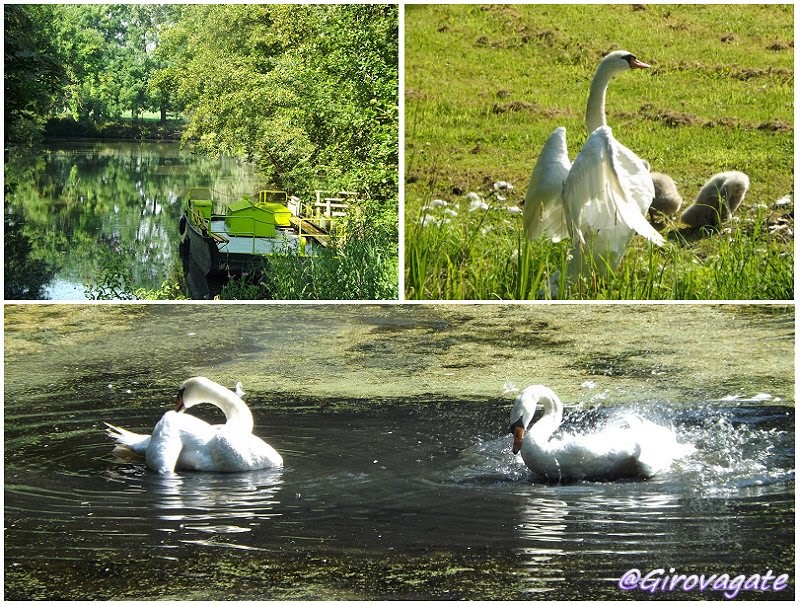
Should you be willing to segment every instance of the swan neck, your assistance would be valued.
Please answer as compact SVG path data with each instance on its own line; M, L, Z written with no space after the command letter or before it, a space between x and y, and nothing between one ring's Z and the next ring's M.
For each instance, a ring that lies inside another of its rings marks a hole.
M534 442L541 444L547 443L561 423L563 415L563 407L561 403L558 399L543 398L538 401L543 407L543 415L531 428L531 435Z
M611 68L610 64L605 63L601 63L596 72L591 83L585 118L587 130L589 134L598 128L606 125L605 106L606 93L609 83L615 72Z
M216 394L217 397L212 400L212 403L222 410L226 417L226 426L230 426L251 432L254 424L252 414L246 404L240 397L226 389L226 390Z

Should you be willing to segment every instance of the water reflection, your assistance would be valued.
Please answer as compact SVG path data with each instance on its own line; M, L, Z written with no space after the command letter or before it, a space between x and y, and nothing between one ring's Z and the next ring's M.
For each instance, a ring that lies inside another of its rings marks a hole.
M152 534L142 534L155 546L161 549L174 549L183 545L197 544L237 549L260 550L264 539L259 535L272 533L271 523L282 515L279 494L284 483L282 470L265 470L233 474L191 473L169 476L152 473L139 466L134 472L128 467L116 468L105 473L107 480L121 485L113 490L126 495L132 503L139 504L132 520L151 529ZM231 539L230 535L243 535L249 533L246 537Z
M5 170L6 259L14 259L13 268L6 267L6 298L85 298L83 282L102 279L105 271L138 287L156 289L180 267L177 250L180 209L179 197L191 186L209 186L223 196L250 194L257 188L257 177L252 165L228 159L208 159L195 156L173 143L96 142L63 141L46 145L40 156L11 158Z
M551 591L564 580L563 563L558 561L567 553L563 542L568 539L567 530L568 502L533 495L522 503L522 508L519 514L520 523L516 527L521 546L515 550L519 558L519 567L529 592L542 592Z

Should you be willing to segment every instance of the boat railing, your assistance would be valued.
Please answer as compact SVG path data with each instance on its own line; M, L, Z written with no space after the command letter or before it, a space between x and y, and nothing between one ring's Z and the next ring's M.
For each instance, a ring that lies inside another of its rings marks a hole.
M211 221L205 217L200 209L190 206L189 209L189 219L191 223L205 231L210 237L218 242L228 242L227 238L216 232L212 229Z
M319 211L325 217L330 218L345 217L350 206L349 201L358 195L354 192L341 191L331 196L324 196L324 192L320 190L316 190L315 194L316 196L315 209Z
M291 196L286 203L293 215L312 224L315 228L330 232L335 231L337 222L348 215L352 204L357 196L356 192L340 191L332 194L321 190L315 190L315 201L310 203L301 201L297 196Z
M289 199L288 195L285 191L279 190L262 190L258 192L258 204L274 203L278 203L286 205Z

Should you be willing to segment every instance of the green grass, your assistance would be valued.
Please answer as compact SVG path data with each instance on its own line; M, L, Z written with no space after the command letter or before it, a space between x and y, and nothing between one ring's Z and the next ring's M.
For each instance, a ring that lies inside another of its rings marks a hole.
M590 80L602 55L623 47L654 66L651 70L625 73L612 80L607 99L607 119L618 139L659 171L673 176L687 206L712 173L738 169L750 175L751 187L735 219L714 232L687 234L670 222L662 231L669 243L659 250L635 236L614 276L602 282L581 284L557 296L588 299L793 299L793 204L776 206L775 201L793 192L793 7L789 5L649 5L641 11L632 5L597 5L590 11L580 5L411 5L406 8L406 142L405 249L406 297L426 299L534 299L549 293L550 273L565 267L569 243L529 242L523 238L521 216L509 214L503 207L521 205L530 172L545 141L556 126L566 126L571 158L576 155L587 135L583 119ZM421 226L421 208L437 197L461 206L449 224ZM493 209L469 213L464 195L473 190L485 196ZM489 196L492 181L509 181L516 187L502 204Z
M271 254L266 258L264 270L253 275L233 279L223 288L219 298L225 300L265 299L280 300L396 300L398 296L398 259L395 235L386 231L376 230L369 231L353 229L345 240L331 247L318 249L314 255L300 256L293 252Z

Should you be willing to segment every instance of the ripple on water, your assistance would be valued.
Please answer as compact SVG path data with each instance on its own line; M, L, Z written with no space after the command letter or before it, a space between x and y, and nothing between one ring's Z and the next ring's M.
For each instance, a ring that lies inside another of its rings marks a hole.
M766 520L790 520L793 500L794 409L737 402L699 404L673 413L665 406L662 420L673 423L680 440L695 445L697 451L651 481L544 485L533 481L521 461L510 452L505 403L468 407L456 430L441 427L443 405L439 401L428 409L420 402L412 414L402 408L352 416L345 410L273 417L269 438L284 452L287 465L283 470L230 474L182 473L169 478L149 472L141 462L118 461L98 421L83 412L83 429L65 425L57 432L48 418L26 420L26 430L8 435L5 495L7 572L46 561L98 562L99 574L122 556L131 568L127 574L143 587L128 587L115 595L157 596L158 579L152 575L154 557L164 564L192 561L222 562L236 570L258 570L259 581L275 588L290 562L299 572L316 562L314 577L323 585L356 588L355 597L388 595L453 596L486 597L519 598L531 593L561 598L587 591L613 598L613 579L629 568L674 562L701 567L731 565L741 559L740 541L744 541L757 559L779 552L779 564L794 550L788 537L784 546L773 532L765 534ZM566 424L574 429L601 421L627 409L590 408L569 410ZM183 567L170 570L176 581L195 586L219 573ZM136 416L117 422L135 429L150 421Z

